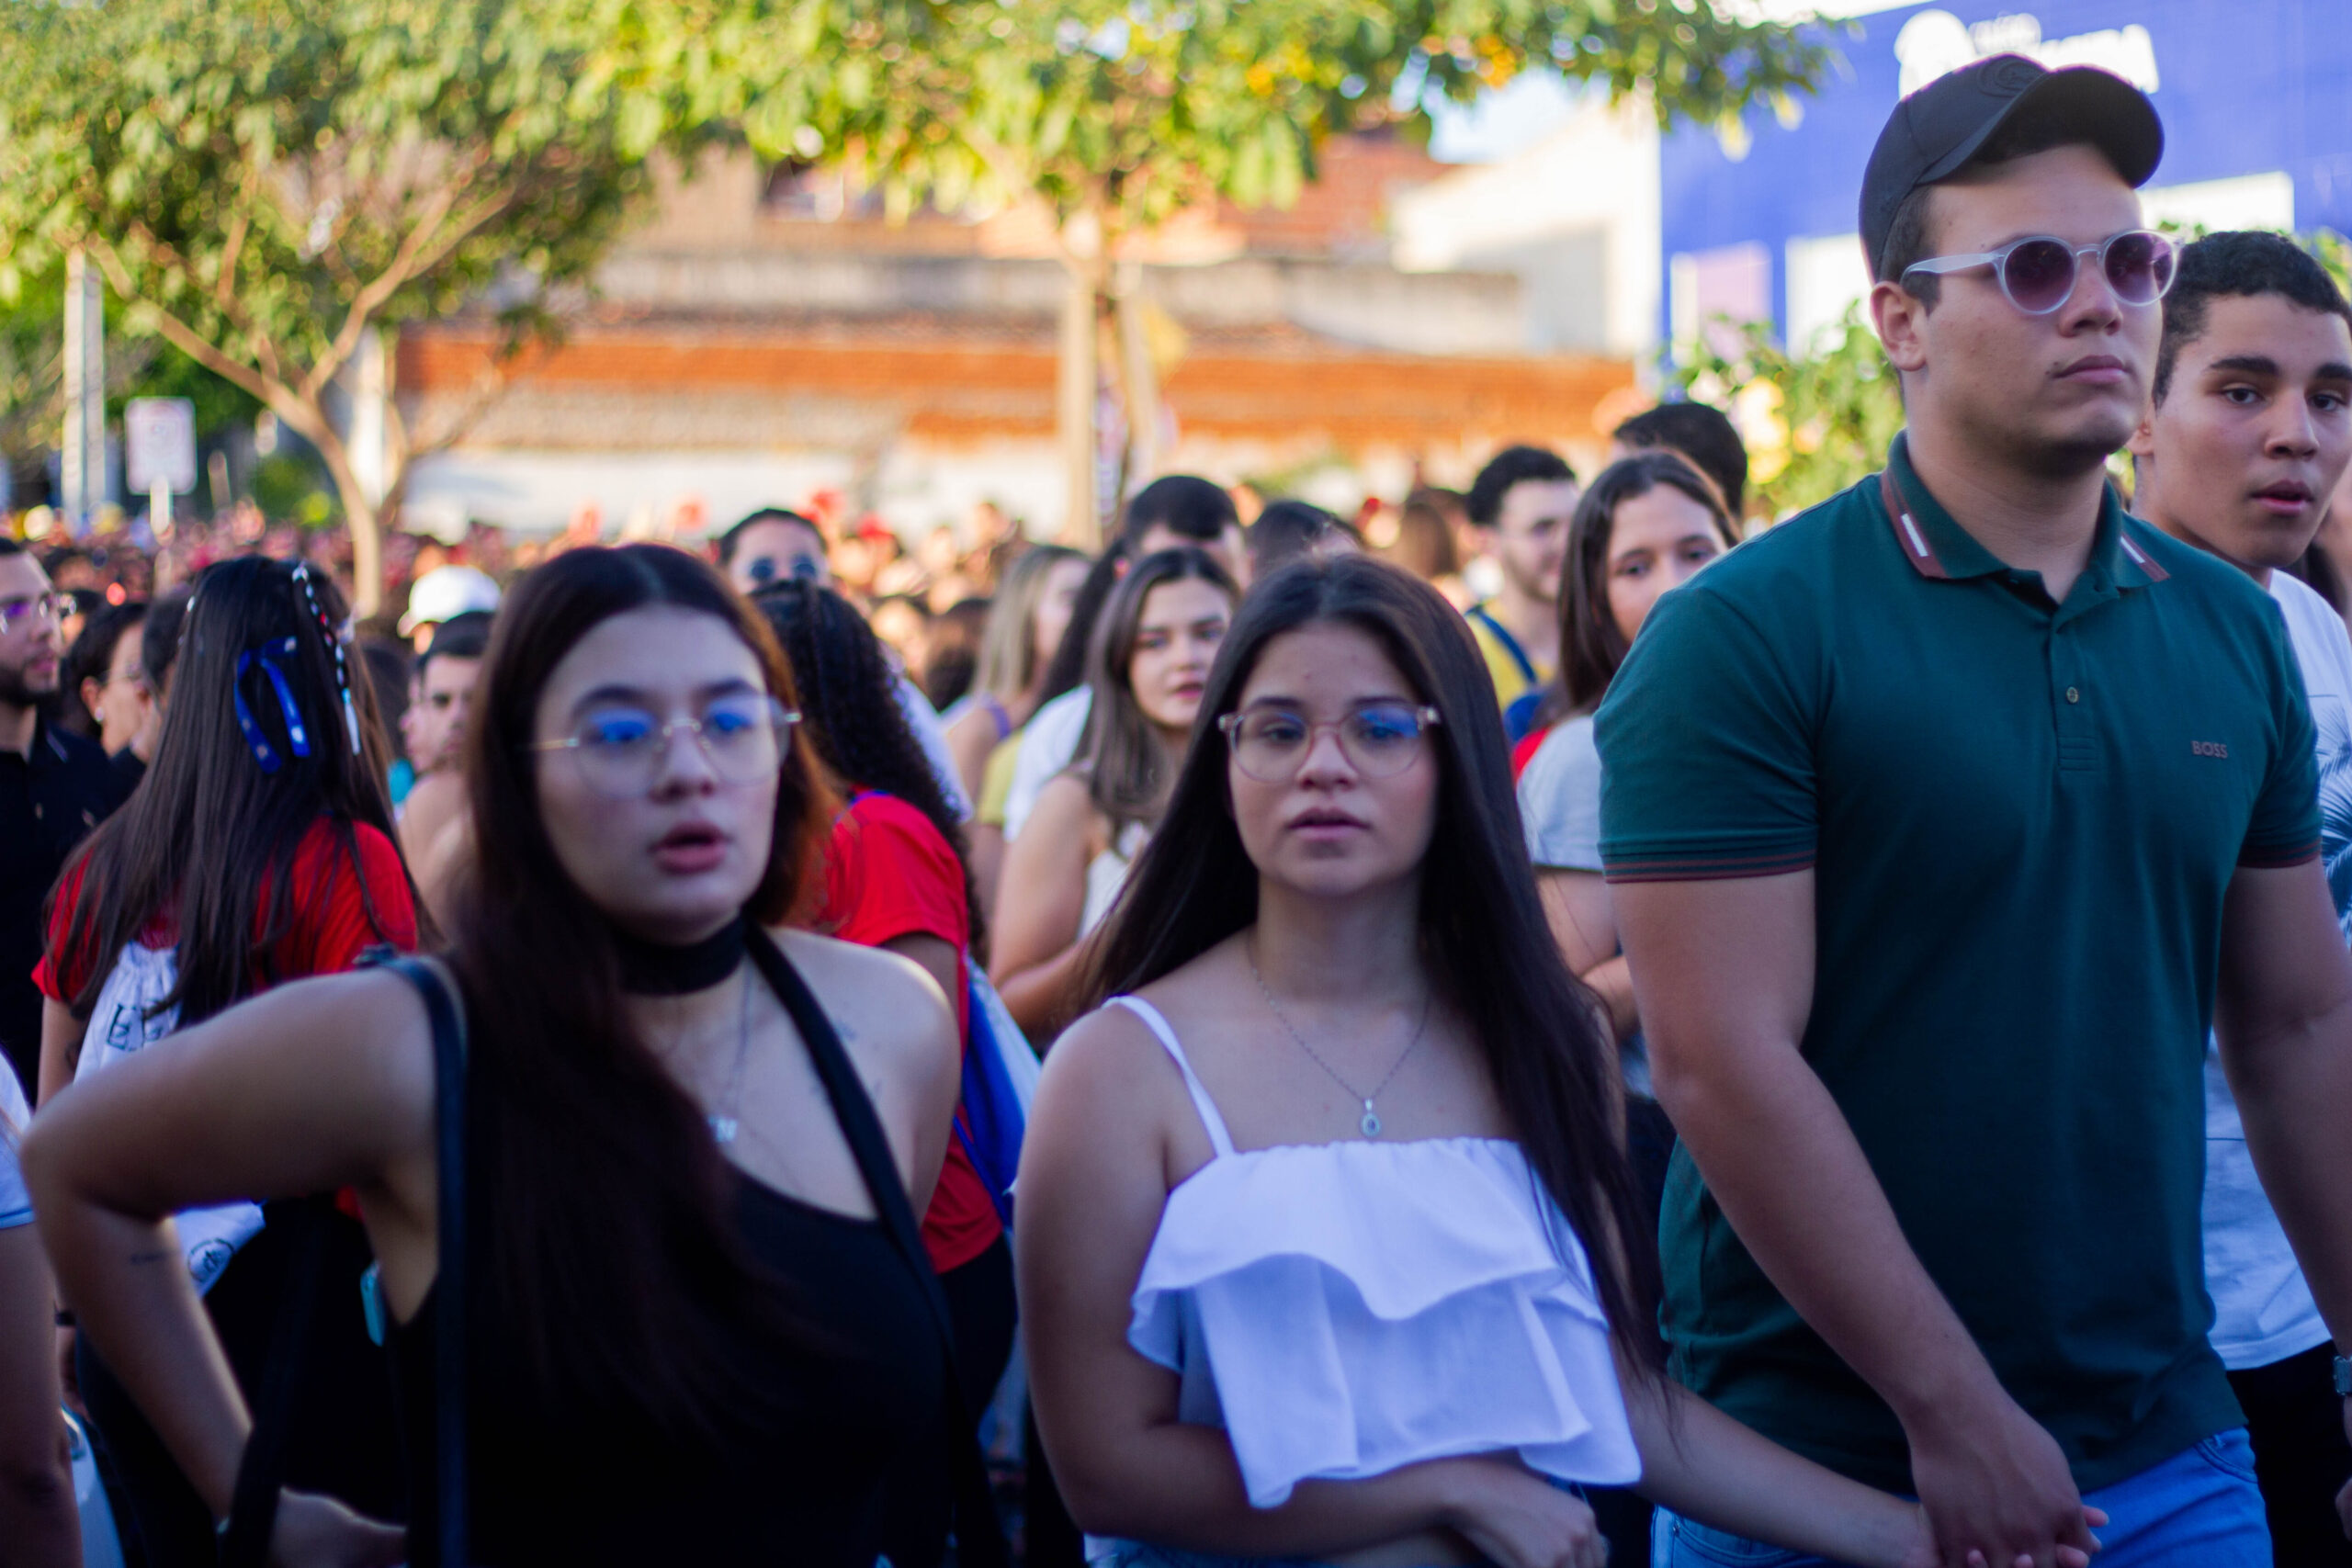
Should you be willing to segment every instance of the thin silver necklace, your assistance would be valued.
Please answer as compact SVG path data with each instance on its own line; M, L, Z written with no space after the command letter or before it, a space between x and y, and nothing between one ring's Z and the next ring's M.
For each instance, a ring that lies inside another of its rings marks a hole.
M707 1119L716 1141L722 1146L731 1145L740 1134L740 1122L737 1114L748 1055L752 987L751 968L748 964L743 966L741 1013L738 1045L726 1093L718 1111L708 1114Z
M1424 1005L1414 1033L1402 1055L1370 1093L1360 1092L1307 1042L1281 1009L1264 981L1254 955L1254 942L1245 943L1245 953L1252 976L1269 1010L1303 1051L1351 1097L1360 1100L1363 1110L1359 1125L1363 1138L1376 1139L1384 1128L1374 1103L1383 1093L1415 1053L1425 1033L1433 1001L1433 987L1425 991Z

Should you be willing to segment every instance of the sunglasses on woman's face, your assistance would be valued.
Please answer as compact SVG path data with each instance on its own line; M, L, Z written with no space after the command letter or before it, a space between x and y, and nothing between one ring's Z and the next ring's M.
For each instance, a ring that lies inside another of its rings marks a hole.
M2174 283L2177 253L2171 239L2151 231L2127 231L2093 245L2079 246L2053 236L2028 236L1993 251L1926 258L1908 266L1903 275L1906 282L1913 273L1951 274L1981 266L1992 266L2002 291L2015 308L2029 315L2047 315L2059 310L2075 290L2081 257L2097 256L2098 267L2118 301L2126 306L2150 306L2161 299Z

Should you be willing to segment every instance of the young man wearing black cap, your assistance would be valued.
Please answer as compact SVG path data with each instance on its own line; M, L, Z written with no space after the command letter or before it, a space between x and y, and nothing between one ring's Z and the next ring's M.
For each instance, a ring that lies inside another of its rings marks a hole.
M2316 260L2278 233L2215 232L2183 249L2177 281L2165 299L2151 409L2132 438L2136 512L2177 537L2230 562L2267 591L2281 611L2312 712L2320 789L2322 849L2340 927L2352 931L2352 638L2328 602L2288 570L2304 557L2352 460L2352 306ZM2278 1562L2301 1568L2352 1568L2352 1544L2339 1528L2335 1498L2352 1473L2352 1449L2330 1386L2329 1333L2248 1156L2242 1118L2218 1054L2210 1044L2204 1070L2208 1149L2203 1207L2205 1272L2216 1315L2211 1339L2246 1415Z
M2205 1033L2217 1027L2255 1158L2340 1352L2352 1337L2352 972L2319 863L2312 717L2277 611L2243 574L2126 516L2103 471L2140 423L2173 247L2143 229L2136 193L2162 152L2154 106L2118 77L2005 56L1973 62L1898 105L1870 161L1860 204L1875 327L1900 378L1909 420L1882 474L1745 547L1658 605L1597 717L1606 771L1602 847L1662 1100L1681 1134L1660 1225L1674 1374L1763 1433L1852 1476L1922 1497L1947 1565L2079 1562L2099 1528L2102 1568L2267 1568L2272 1559L2242 1416L2212 1348L2199 1242ZM1664 1562L1798 1562L1663 1515Z

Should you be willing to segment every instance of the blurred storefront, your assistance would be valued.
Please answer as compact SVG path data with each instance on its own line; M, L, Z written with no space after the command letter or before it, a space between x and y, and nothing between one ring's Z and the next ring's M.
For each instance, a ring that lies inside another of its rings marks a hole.
M419 463L407 497L411 523L447 531L471 518L532 532L556 530L594 503L608 530L679 532L829 489L918 533L993 500L1043 535L1060 525L1064 486L1055 450L1056 327L1064 277L1036 221L1017 209L975 219L927 213L898 225L820 171L762 171L747 161L718 162L666 191L658 219L611 259L562 345L531 362L452 448ZM1447 172L1415 147L1385 137L1332 144L1320 179L1288 210L1201 209L1177 220L1140 256L1151 354L1161 373L1166 464L1232 481L1250 479L1350 509L1368 491L1396 495L1418 479L1462 484L1498 444L1537 439L1597 457L1610 424L1635 403L1634 366L1622 353L1544 351L1530 321L1530 282L1510 269L1400 270L1392 255L1395 205ZM408 333L399 345L395 386L412 424L435 422L481 393L497 339L487 321Z

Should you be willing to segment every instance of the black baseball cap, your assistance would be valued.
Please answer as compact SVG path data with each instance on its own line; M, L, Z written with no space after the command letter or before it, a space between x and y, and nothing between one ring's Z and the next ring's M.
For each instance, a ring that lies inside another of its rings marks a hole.
M1860 227L1872 276L1879 276L1896 212L1913 191L1959 174L2002 127L2025 118L2055 120L2074 138L2098 148L2126 182L2139 187L2154 172L2163 152L2163 128L2154 105L2135 85L2107 71L2085 66L2051 71L2019 54L2000 54L1981 59L1935 80L1900 101L1881 132L1866 168L1860 197Z

